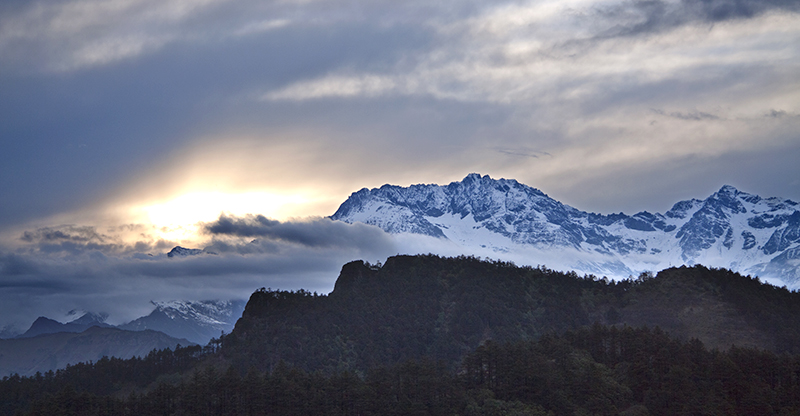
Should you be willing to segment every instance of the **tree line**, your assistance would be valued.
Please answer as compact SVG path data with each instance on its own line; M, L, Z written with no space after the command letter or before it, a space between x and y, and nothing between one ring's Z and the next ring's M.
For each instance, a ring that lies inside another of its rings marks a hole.
M5 378L0 385L5 393L12 385L27 384L31 389L18 389L17 402L3 396L3 403L26 403L6 410L5 414L32 415L330 415L604 415L787 415L800 413L800 360L797 356L747 348L708 349L698 340L679 341L658 329L598 326L544 336L538 340L501 343L489 341L466 355L456 371L444 363L421 359L372 368L361 376L349 370L327 374L320 371L309 371L280 362L271 371L263 372L253 368L243 372L232 366L222 369L218 360L206 361L172 380L167 376L125 396L103 392L91 378L101 379L106 371L123 372L132 365L131 360L116 360L83 369L93 377L71 370L56 374L50 382L42 378ZM54 382L60 388L37 390Z
M91 415L314 414L371 415L452 414L469 415L624 414L628 415L707 414L800 414L798 356L800 345L800 294L725 270L699 266L674 268L616 282L599 278L470 257L445 258L431 255L391 257L382 266L355 261L344 266L332 294L322 295L305 291L258 290L252 295L233 332L213 340L207 346L155 351L145 357L128 360L108 358L30 377L11 376L0 379L0 415Z

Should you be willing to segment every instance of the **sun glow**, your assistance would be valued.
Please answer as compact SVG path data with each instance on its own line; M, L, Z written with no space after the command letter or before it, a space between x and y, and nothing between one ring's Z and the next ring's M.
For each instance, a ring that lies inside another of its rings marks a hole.
M160 230L160 237L175 241L196 239L198 224L204 222L210 222L219 218L223 214L240 216L248 214L261 214L273 219L284 220L298 215L302 207L314 202L313 198L297 194L290 195L265 192L228 193L220 192L193 192L181 195L168 200L139 206L133 208L133 214L137 217Z

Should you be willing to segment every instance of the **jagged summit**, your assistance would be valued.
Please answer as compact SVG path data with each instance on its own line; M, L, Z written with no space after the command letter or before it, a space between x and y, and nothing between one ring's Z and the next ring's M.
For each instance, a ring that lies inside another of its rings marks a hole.
M169 258L180 257L184 257L200 255L205 254L216 255L216 253L202 249L197 249L185 248L180 246L176 246L170 252L166 253Z
M202 249L192 249L186 248L179 246L177 246L167 253L167 256L171 258L178 256L182 257L196 255L204 253Z
M155 308L149 315L143 316L125 324L114 326L107 323L108 314L73 310L66 314L70 322L64 323L42 316L35 320L28 330L15 338L27 338L56 333L81 333L93 327L110 328L117 328L134 331L155 330L176 338L185 338L194 343L205 344L213 337L218 337L221 332L230 332L244 309L245 300L207 300L195 301L175 300L163 302L150 301Z
M461 181L443 185L414 185L407 187L388 185L373 189L362 189L352 194L330 218L348 223L359 222L377 226L390 233L412 233L450 240L467 248L488 249L501 254L532 247L545 257L538 263L553 264L555 256L566 267L589 273L622 277L676 265L700 263L793 282L800 280L800 213L795 202L778 198L762 198L725 185L707 198L679 201L665 214L643 211L630 216L624 213L605 215L581 211L551 198L541 191L510 179L498 179L471 173Z
M84 325L88 325L101 324L105 323L108 318L108 313L100 313L86 312L81 314L79 318L69 321L73 324Z
M80 333L94 326L107 327L112 326L105 323L108 315L103 313L99 314L95 313L78 311L70 311L67 317L81 316L66 323L62 323L58 321L42 316L36 319L28 330L17 337L19 338L28 338L45 334L64 332L71 333Z
M156 307L150 314L120 326L119 328L138 331L150 329L164 332L172 336L188 339L199 344L205 344L213 337L218 337L221 332L230 332L244 309L245 301L241 300L235 300L223 301L219 300L187 301L174 300L163 302L150 302Z

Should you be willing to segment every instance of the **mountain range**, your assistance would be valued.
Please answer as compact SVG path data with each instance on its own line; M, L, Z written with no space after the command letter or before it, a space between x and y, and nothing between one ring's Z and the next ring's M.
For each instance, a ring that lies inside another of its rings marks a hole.
M104 322L108 315L91 313L84 313L78 318L66 323L62 323L52 319L43 316L36 319L28 330L15 338L29 338L44 334L49 334L62 332L71 333L80 333L94 326L101 327L113 327Z
M585 212L555 200L539 190L510 179L497 179L472 173L462 180L445 185L414 185L407 187L388 185L372 189L364 188L352 194L330 218L349 223L359 222L376 226L392 234L407 233L425 235L455 243L467 252L488 251L502 258L515 254L548 266L615 278L622 278L674 266L699 264L725 268L767 279L776 279L790 286L796 286L800 280L800 208L796 202L775 197L765 198L740 191L727 184L706 198L680 201L664 214L644 211L631 215L621 213L609 215Z
M0 340L0 376L15 373L26 375L62 368L66 365L98 360L104 356L127 358L144 355L155 349L174 348L179 344L185 346L193 344L206 345L213 337L219 337L224 332L230 332L244 309L245 300L207 301L185 301L151 302L156 307L151 313L125 324L114 326L105 322L107 315L78 311L71 312L69 316L78 317L65 323L45 317L38 317L28 330L19 335Z
M219 337L222 332L230 332L243 311L246 302L242 300L233 300L223 301L219 300L187 301L174 300L165 302L150 302L156 307L151 313L124 324L116 326L106 323L107 314L98 314L90 312L73 311L72 316L76 318L68 322L64 323L42 316L36 319L28 330L21 334L5 338L30 338L45 334L64 333L80 333L92 327L117 328L129 331L141 331L150 330L162 332L172 337L179 338L184 338L192 343L204 345L212 338Z

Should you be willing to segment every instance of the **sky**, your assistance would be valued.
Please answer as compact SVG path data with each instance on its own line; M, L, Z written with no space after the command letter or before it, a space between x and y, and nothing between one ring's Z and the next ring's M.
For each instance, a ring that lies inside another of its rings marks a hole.
M497 178L514 178L580 210L602 213L666 212L678 200L706 197L727 183L752 194L800 199L800 0L421 1L291 0L11 0L0 3L0 325L25 329L39 314L57 319L74 309L108 313L115 324L149 313L150 300L244 298L260 287L330 291L342 263L352 260L382 261L391 254L446 250L423 238L389 236L368 226L337 224L325 219L353 192L386 184L449 183L474 172ZM230 221L252 221L260 215L270 220L270 231L256 236L229 236L211 231ZM173 260L164 255L174 246L212 249L218 254Z

